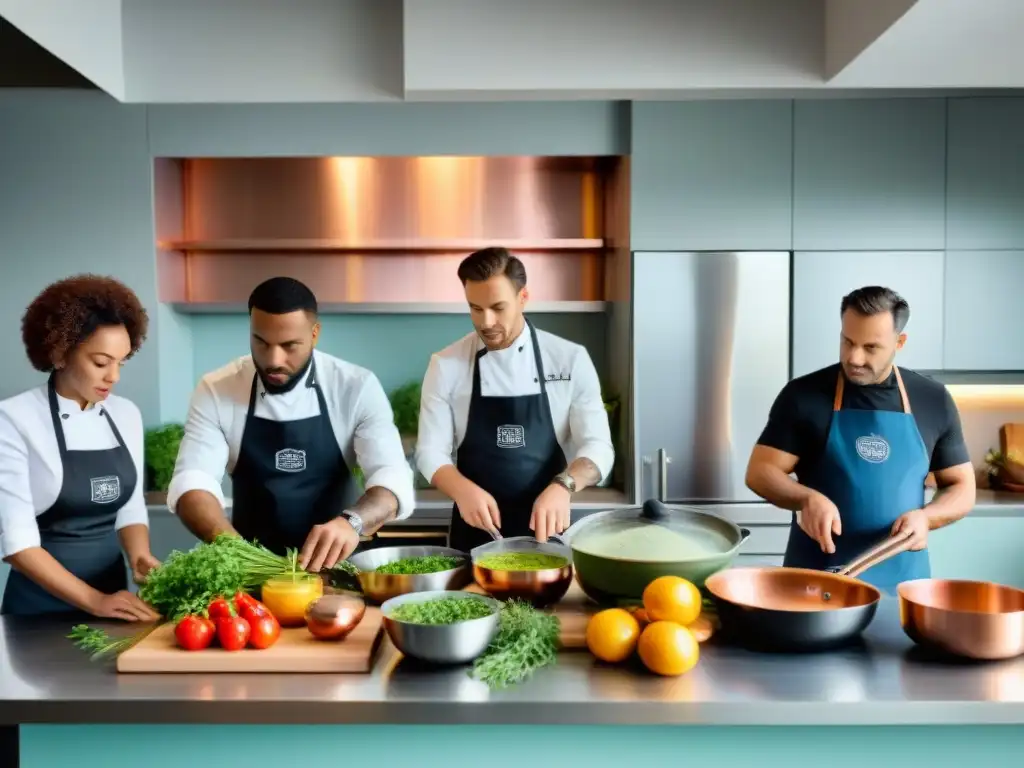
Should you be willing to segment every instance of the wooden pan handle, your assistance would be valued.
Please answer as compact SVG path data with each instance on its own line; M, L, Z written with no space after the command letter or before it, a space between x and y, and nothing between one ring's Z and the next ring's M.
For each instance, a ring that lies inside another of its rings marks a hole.
M907 550L913 534L913 530L907 530L896 536L887 538L859 556L845 566L837 570L838 574L855 578L860 574L873 567Z

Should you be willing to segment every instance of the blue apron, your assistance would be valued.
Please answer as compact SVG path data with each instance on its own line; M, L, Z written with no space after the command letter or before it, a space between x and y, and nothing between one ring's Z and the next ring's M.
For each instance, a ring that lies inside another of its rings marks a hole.
M809 477L801 477L802 484L820 492L835 504L840 514L842 535L832 537L837 551L832 555L822 552L820 546L799 527L794 514L784 561L785 566L827 570L839 569L890 535L892 525L903 513L924 507L925 481L930 465L929 457L913 416L899 368L893 367L903 406L902 412L842 409L845 378L840 370L836 389L831 424L824 453ZM865 571L858 577L886 592L894 592L899 582L930 577L929 555L926 550L904 552Z

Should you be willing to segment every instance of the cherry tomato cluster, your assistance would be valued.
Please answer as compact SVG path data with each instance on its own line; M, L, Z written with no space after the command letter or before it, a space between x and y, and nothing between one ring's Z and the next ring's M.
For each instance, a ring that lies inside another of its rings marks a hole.
M214 599L207 608L206 615L188 615L181 619L175 627L175 636L179 646L189 651L202 650L211 646L215 638L223 650L234 651L241 650L247 646L257 649L269 648L278 640L281 631L279 622L262 603L244 592L238 592L231 601L223 597Z

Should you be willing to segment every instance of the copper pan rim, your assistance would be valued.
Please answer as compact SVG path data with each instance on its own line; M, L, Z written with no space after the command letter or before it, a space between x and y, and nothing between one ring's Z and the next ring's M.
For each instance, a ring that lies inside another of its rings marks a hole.
M853 577L814 569L780 566L744 566L725 569L717 572L706 579L705 584L706 590L715 598L745 609L759 610L794 616L809 613L805 610L793 610L771 606L771 600L759 601L741 600L730 594L727 585L732 581L751 577L757 580L771 580L774 574L800 575L805 576L815 584L845 584L868 593L869 599L840 607L821 608L830 613L853 612L878 603L882 596L881 590L869 583Z
M980 589L996 589L1001 592L1019 595L1024 603L1024 590L998 583L977 580L921 578L902 582L897 587L897 593L900 600L933 613L950 616L965 615L1013 617L1024 617L1024 609L999 611L981 610L966 608L953 608L926 601L921 595L913 593L926 586L940 588L946 586L957 586Z

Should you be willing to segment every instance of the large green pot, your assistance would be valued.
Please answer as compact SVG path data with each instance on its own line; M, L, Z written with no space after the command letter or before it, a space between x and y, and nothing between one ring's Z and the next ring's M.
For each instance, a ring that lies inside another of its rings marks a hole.
M628 604L641 602L644 589L652 580L665 575L679 576L702 588L707 577L731 564L750 531L718 515L690 508L666 505L652 498L641 507L619 509L588 515L572 525L563 534L551 538L571 548L576 581L592 600L602 604ZM658 526L673 534L672 540L679 543L679 556L666 559L663 551L658 559L642 557L642 553L633 553L630 559L609 554L614 547L614 538L645 526Z

